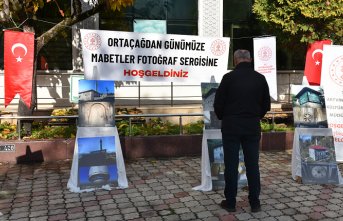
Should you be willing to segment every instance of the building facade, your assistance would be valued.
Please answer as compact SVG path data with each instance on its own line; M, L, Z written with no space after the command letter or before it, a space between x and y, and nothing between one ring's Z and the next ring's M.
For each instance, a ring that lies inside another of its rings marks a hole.
M43 47L37 56L37 66L38 74L37 78L38 104L47 104L51 103L54 107L70 105L69 98L70 93L69 89L70 82L69 77L73 74L82 75L83 68L78 29L83 28L134 32L138 24L145 24L145 27L156 32L155 24L163 24L162 30L167 34L171 34L230 37L230 51L228 63L228 70L233 69L232 53L237 49L242 48L250 50L253 55L253 37L269 34L262 31L252 13L253 0L135 0L133 6L116 13L102 12L72 27L67 27L64 31ZM200 85L174 84L166 83L120 82L121 89L116 91L117 102L121 100L133 100L138 98L134 94L139 90L138 97L153 100L160 100L162 105L165 101L160 95L169 95L166 97L174 97L174 102L180 101L189 102L196 101L195 103L201 105L201 94ZM38 11L35 23L35 30L37 36L46 31L61 20L55 6ZM277 64L279 70L303 70L304 58L300 57L292 60L287 57L288 52L281 48L277 53ZM286 100L290 81L290 73L288 77L288 86L280 89L280 100ZM3 70L3 32L0 36L0 70ZM296 75L296 84L302 77L302 72L292 73ZM70 4L70 0L61 0L59 4ZM84 4L82 10L86 10L89 6ZM156 88L160 89L159 93L153 92ZM0 100L4 97L1 89ZM286 77L278 75L278 80ZM185 96L184 90L188 91L188 96ZM0 87L3 87L3 81L0 81ZM3 29L12 27L2 27ZM152 84L153 89L149 88Z

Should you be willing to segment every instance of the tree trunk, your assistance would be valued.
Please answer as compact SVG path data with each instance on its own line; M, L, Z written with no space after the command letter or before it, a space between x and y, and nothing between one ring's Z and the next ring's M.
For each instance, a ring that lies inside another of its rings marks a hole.
M32 124L33 120L21 120L21 128L18 128L18 130L21 130L21 135L28 136L30 136L32 133ZM28 108L24 102L23 102L21 98L19 99L18 110L18 116L32 116L33 114L33 108Z
M32 89L31 104L30 108L23 102L21 98L19 99L18 110L18 116L32 116L34 110L36 106L36 64L37 66L36 59L36 45L35 43L33 70ZM32 124L33 120L21 120L21 128L16 129L21 130L21 134L25 136L30 136L32 133ZM35 33L33 27L25 26L24 27L24 32L31 32Z

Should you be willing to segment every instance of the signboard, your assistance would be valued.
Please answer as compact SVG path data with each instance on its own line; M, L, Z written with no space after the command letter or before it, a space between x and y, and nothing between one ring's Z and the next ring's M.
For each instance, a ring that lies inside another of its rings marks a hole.
M222 145L222 134L220 129L203 129L202 149L201 172L202 174L201 185L194 187L193 190L209 191L217 189L221 189L225 187L224 170L224 161L223 157L224 155ZM240 148L239 158L238 173L237 182L239 188L247 187L246 167L245 169L244 157L243 153Z
M343 46L333 45L323 45L323 59L321 81L321 85L324 89L325 97L326 111L328 123L328 127L332 128L334 139L336 153L336 157L337 161L343 161L343 116L342 112L343 108L343 52Z
M15 150L15 144L3 144L5 145L0 145L0 152L14 152Z
M71 75L70 78L70 102L73 103L78 103L79 97L79 80L85 79L83 75Z
M156 33L165 34L167 33L166 26L167 28L166 21L167 20L149 20L135 19L133 23L134 28L134 32L147 33Z
M85 79L91 79L133 81L195 82L198 83L211 81L211 75L220 77L227 71L230 38L223 38L203 37L184 35L175 35L152 33L139 33L81 29L81 33L84 65L85 73Z
M264 75L267 81L269 86L270 96L275 100L277 100L277 82L276 69L277 71L276 62L276 38L274 37L267 37L263 38L255 38L253 39L254 49L254 67L256 71Z

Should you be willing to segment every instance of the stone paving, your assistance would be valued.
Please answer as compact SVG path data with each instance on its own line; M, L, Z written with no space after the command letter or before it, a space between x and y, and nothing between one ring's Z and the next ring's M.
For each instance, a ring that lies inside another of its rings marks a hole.
M277 220L281 221L294 220L343 220L343 187L335 185L306 185L295 182L291 177L291 154L286 152L261 152L261 168L262 190L261 197L262 211L257 213L251 213L247 198L247 193L244 189L240 189L238 195L237 212L229 213L222 209L217 205L223 198L223 190L204 192L192 190L192 187L199 185L201 178L201 157L161 159L142 159L126 162L126 168L129 185L128 189L101 190L85 193L73 193L67 190L67 185L72 161L64 161L27 165L10 165L6 164L0 166L0 220L28 220L32 221L49 220L92 220L97 221L124 220L147 221L172 220L204 220L211 221L220 220L224 221L235 220Z

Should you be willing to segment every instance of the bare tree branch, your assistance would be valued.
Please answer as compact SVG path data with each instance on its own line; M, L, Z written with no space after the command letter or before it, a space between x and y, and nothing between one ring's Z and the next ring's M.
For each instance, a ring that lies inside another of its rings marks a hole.
M94 7L93 8L78 15L76 15L70 18L66 18L47 31L37 38L37 52L39 52L43 46L47 44L50 40L60 32L67 27L71 26L99 12L100 10L103 5L99 4Z

